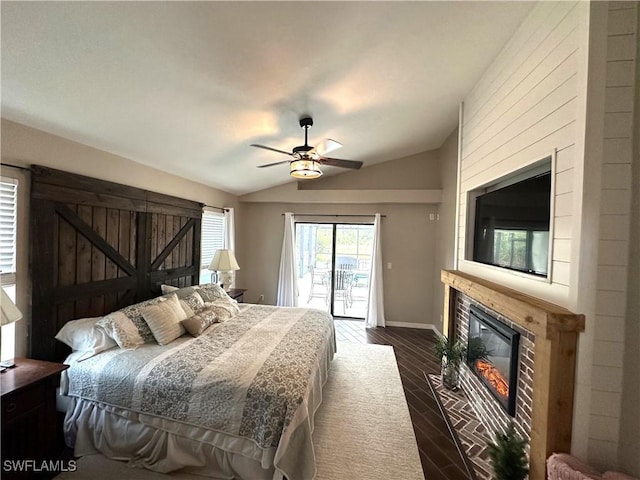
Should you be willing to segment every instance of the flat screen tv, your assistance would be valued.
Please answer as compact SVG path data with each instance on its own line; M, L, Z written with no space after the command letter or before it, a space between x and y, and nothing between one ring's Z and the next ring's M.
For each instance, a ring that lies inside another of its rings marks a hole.
M548 276L551 182L551 171L546 171L503 187L494 189L476 197L475 206L475 220L473 254L474 261L543 277Z

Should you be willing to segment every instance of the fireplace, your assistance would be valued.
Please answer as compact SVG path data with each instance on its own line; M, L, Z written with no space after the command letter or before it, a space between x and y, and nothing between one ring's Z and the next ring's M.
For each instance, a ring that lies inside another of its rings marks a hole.
M469 354L467 362L472 370L510 416L515 416L517 382L518 370L519 333L484 311L471 304L469 314L468 349ZM487 354L485 358L478 359L473 357L472 353L479 342L486 348Z
M517 383L510 382L510 393L517 388L515 403L515 416L509 415L501 403L465 361L460 372L460 380L462 388L483 427L489 432L503 432L512 421L521 437L527 440L530 446L530 480L546 480L546 460L552 452L571 450L575 365L578 335L584 331L585 319L583 315L573 313L561 307L464 272L444 270L441 278L445 286L445 304L443 322L443 330L449 338L458 338L466 344L468 340L472 306L478 307L482 313L486 312L520 334L518 340ZM473 331L479 332L477 324Z

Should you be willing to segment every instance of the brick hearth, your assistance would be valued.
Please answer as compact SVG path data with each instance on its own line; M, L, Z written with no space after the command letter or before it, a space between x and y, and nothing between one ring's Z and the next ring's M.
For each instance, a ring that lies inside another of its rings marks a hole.
M429 374L427 377L430 385L437 395L443 415L448 419L449 427L455 429L451 433L459 444L459 447L464 453L471 464L469 468L473 469L476 480L492 480L492 468L489 455L488 444L493 438L479 419L475 411L470 404L469 398L462 389L452 391L442 386L440 375Z

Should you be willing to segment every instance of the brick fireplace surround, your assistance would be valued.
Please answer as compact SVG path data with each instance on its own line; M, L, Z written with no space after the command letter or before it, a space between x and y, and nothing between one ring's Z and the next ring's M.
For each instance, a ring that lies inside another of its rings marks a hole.
M486 427L491 432L502 429L512 419L520 435L529 440L530 480L545 480L546 459L553 452L570 452L573 411L573 401L577 336L584 328L584 316L576 314L556 305L531 297L497 284L457 271L442 270L441 279L445 286L445 310L443 331L450 338L459 338L466 344L469 306L473 303L520 333L518 388L515 417L510 417L465 364L462 373L462 386L476 412L481 416Z
M469 309L472 304L477 306L511 328L520 333L520 341L518 359L518 378L517 385L510 385L509 388L516 388L517 395L515 416L511 417L493 396L468 365L463 364L461 374L461 385L469 400L472 407L487 430L491 434L497 431L504 431L512 420L520 436L530 442L531 421L533 402L533 372L535 352L535 336L515 323L480 304L461 292L456 292L455 337L461 340L463 344L467 344L469 323Z

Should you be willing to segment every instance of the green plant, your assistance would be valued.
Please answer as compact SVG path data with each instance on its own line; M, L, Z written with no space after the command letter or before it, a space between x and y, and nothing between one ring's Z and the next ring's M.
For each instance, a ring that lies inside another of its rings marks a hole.
M525 449L527 441L518 436L513 423L511 421L505 433L500 433L496 432L495 439L495 443L488 443L489 455L492 461L495 476L497 480L524 480L528 473L528 460Z
M436 356L441 360L446 357L447 362L458 366L465 356L466 350L464 344L460 341L450 340L445 335L437 339L434 347Z
M449 340L445 337L439 337L436 342L435 347L435 352L441 361L441 380L444 387L451 390L457 390L459 387L460 365L465 355L466 350L464 344L460 341Z

